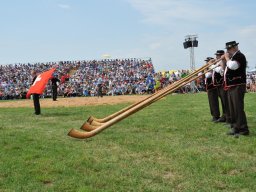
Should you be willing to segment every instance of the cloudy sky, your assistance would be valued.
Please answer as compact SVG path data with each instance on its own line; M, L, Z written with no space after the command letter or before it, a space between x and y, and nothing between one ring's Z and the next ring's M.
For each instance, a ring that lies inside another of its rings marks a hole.
M186 69L190 68L189 50L182 47L186 35L198 35L199 46L195 50L195 59L196 67L201 67L204 63L204 59L208 56L213 56L217 49L224 49L226 42L234 40L240 43L239 48L246 55L250 69L256 67L256 13L256 0L250 0L241 1L235 0L21 0L1 1L0 12L0 64L55 61L66 60L77 60L102 59L103 54L109 54L113 58L151 58L157 71L173 69Z

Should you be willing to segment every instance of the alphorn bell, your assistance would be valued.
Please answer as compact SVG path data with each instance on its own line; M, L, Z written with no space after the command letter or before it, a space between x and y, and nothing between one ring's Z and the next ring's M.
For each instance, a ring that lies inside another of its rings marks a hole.
M184 85L184 83L188 83L198 78L200 76L197 76L193 78L193 76L198 74L199 72L203 71L209 67L211 65L216 63L222 59L220 59L212 63L208 63L204 66L194 72L186 77L176 82L175 85L168 89L159 93L140 103L127 111L126 111L110 120L107 122L101 125L97 128L89 132L80 131L73 129L72 128L68 134L68 135L75 138L79 138L82 139L91 137L99 133L105 129L109 127L127 117L131 115L149 105L153 103L154 103L154 101L163 96L165 96L170 93L174 91Z

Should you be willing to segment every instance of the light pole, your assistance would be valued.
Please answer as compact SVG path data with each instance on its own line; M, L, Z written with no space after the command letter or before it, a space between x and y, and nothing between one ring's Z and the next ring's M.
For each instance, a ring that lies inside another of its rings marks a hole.
M197 40L198 36L196 35L189 35L185 36L185 42L183 43L184 47L184 49L190 48L190 70L194 71L195 69L195 62L194 51L194 47L198 47L198 42Z
M196 35L188 35L186 36L185 37L185 41L183 43L184 49L185 49L189 48L190 50L190 68L191 72L195 71L195 62L194 51L194 47L198 47L198 42L197 40L198 36ZM195 90L199 91L198 90L196 86L194 80L193 83L192 81L190 85L191 87L191 91L194 92L195 92Z

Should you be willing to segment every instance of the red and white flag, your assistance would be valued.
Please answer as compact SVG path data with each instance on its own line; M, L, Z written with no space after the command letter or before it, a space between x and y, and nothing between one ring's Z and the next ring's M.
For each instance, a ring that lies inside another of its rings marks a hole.
M29 98L31 94L42 94L45 88L45 87L49 80L50 79L52 78L52 75L55 70L55 68L53 68L49 70L38 75L33 84L28 91L26 97Z

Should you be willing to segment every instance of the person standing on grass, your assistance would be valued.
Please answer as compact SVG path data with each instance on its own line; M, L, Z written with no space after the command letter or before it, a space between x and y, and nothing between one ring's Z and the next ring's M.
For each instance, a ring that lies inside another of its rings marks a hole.
M208 97L209 104L210 110L210 112L212 116L212 121L215 122L220 118L219 104L218 97L218 91L216 86L214 86L212 79L212 71L210 71L205 74L205 81L206 89ZM212 62L214 59L212 57L208 57L204 60L208 63L208 62Z
M58 80L58 75L56 74L54 74L52 80L51 78L52 86L52 97L53 101L57 101L57 91L58 85L60 82L59 78Z
M221 58L226 60L226 68L224 73L225 89L227 89L229 107L230 111L231 121L231 130L226 134L233 135L237 137L240 135L249 135L249 128L248 128L246 115L244 109L244 98L246 91L246 67L247 63L245 55L241 53L238 47L238 43L235 41L231 41L226 43L226 47L227 51Z
M40 98L40 94L33 93L32 96L33 94L33 101L34 105L35 115L40 115L41 113L39 98ZM32 86L36 80L37 76L37 72L34 70L32 70L31 74L33 79L32 82Z
M226 64L225 60L221 60L215 65L213 66L216 67L213 71L213 85L217 87L218 95L221 101L222 111L222 116L215 122L225 122L230 123L230 114L228 109L228 105L227 92L224 88L224 72ZM224 56L225 51L223 50L217 50L215 54L216 56L216 60L220 59L223 54Z

